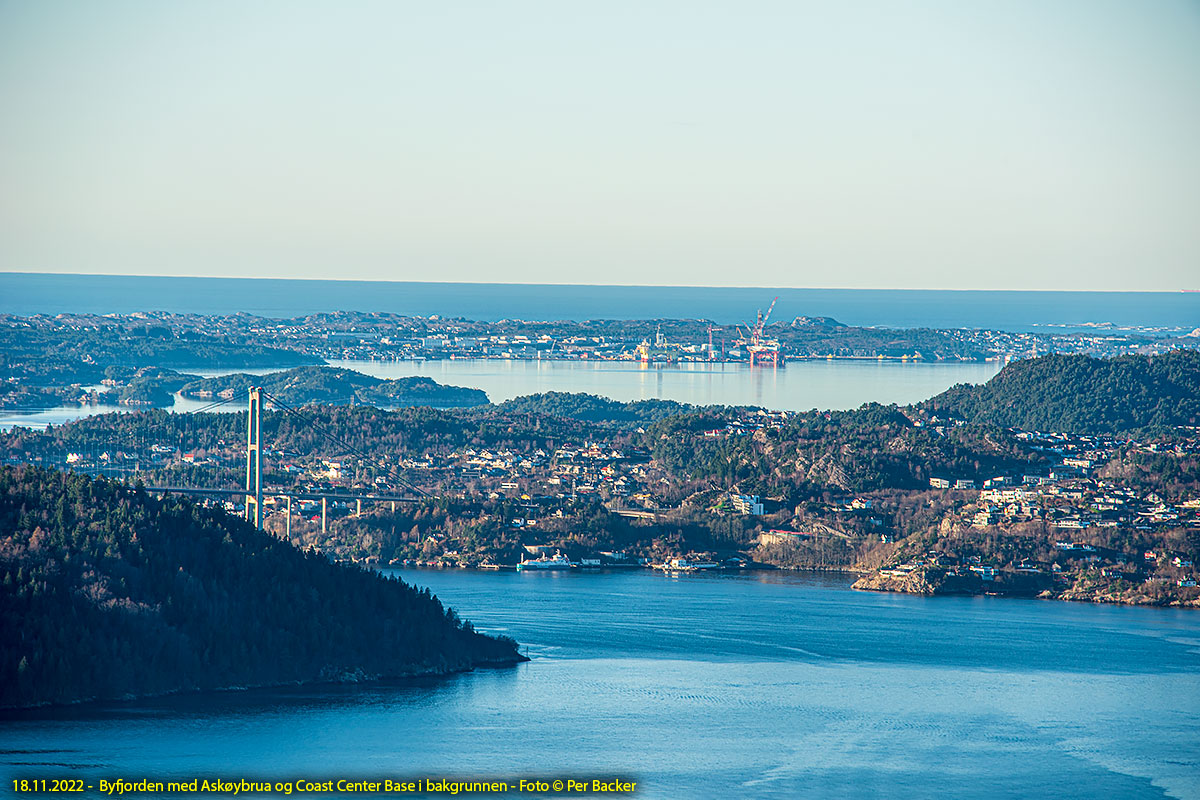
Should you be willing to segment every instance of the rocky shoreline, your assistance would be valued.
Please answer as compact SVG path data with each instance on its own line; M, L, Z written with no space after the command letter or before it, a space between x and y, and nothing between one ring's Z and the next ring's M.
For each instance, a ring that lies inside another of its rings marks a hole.
M930 568L903 573L891 570L879 570L859 577L850 587L857 590L904 593L928 596L943 595L980 595L1034 598L1065 601L1180 608L1200 608L1200 600L1194 600L1151 596L1133 586L1121 588L1110 586L1055 586L1052 577L1041 573L1024 573L997 571L993 578L988 579L975 575L954 574L946 570Z

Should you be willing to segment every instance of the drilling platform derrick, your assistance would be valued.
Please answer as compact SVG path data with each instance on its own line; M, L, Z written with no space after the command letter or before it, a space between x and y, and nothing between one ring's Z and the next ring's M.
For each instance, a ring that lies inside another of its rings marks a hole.
M781 344L777 339L766 338L765 329L778 297L774 297L765 314L759 309L756 321L748 334L737 340L736 345L742 347L747 352L750 365L754 365L778 367L784 366L785 360Z

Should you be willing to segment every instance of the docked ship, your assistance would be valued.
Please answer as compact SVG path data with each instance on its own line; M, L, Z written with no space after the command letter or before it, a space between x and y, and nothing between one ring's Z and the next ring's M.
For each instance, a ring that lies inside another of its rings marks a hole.
M554 570L569 569L574 565L567 557L556 551L555 556L549 556L543 555L536 559L522 560L517 566L517 570Z
M668 344L661 331L661 325L656 332L655 340L653 344L648 339L644 339L635 350L637 360L643 363L674 363L677 359L677 354L674 348Z
M663 563L653 567L656 569L660 569L666 572L690 572L706 570L714 570L720 568L718 563L711 561L695 561L685 558L672 558Z

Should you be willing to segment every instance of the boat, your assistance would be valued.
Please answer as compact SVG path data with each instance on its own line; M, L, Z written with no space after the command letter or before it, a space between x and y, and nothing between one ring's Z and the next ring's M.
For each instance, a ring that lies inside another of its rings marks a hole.
M677 359L677 354L666 341L661 332L661 325L656 332L655 341L652 345L648 338L643 340L635 350L636 359L643 363L674 363Z
M673 558L661 564L653 566L656 569L660 569L665 572L689 572L719 569L719 565L715 562L711 561L692 561L686 558Z
M536 559L522 560L517 566L518 571L527 570L554 570L569 569L574 565L567 557L556 551L555 556L549 556L543 555Z

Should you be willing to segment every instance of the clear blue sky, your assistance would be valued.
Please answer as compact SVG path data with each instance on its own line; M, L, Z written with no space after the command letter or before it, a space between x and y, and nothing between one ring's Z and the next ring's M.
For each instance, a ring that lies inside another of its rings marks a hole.
M579 283L744 285L820 287L1175 289L1200 286L1200 3L1193 0L952 0L921 2L493 2L0 1L0 271Z

